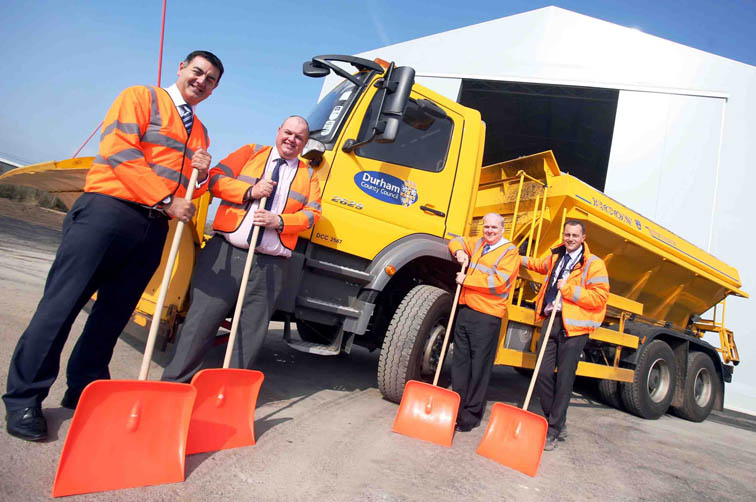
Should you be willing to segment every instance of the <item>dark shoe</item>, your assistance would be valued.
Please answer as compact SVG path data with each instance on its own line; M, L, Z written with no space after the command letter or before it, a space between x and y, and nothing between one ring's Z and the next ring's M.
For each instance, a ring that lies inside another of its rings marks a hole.
M551 451L557 448L558 446L558 440L557 436L548 435L544 446L544 451Z
M456 424L455 429L458 432L468 432L472 430L474 426L459 424L460 423Z
M457 423L455 426L455 430L459 432L468 432L477 427L480 425L480 422L473 424L463 424Z
M79 400L82 390L75 390L68 388L65 393L61 401L61 406L73 410L75 410Z
M29 441L40 441L47 438L47 425L40 406L35 406L9 412L6 417L7 423L7 432L11 435Z
M565 442L568 437L568 434L566 426L563 426L558 435L558 440L563 442L564 440Z

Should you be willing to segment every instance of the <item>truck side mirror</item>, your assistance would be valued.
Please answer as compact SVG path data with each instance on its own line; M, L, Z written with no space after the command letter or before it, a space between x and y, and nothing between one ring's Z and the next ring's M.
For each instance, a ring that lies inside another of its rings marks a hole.
M313 60L303 63L303 74L309 77L316 78L321 78L326 76L330 74L330 69L326 66L318 61Z
M375 122L372 127L372 131L366 139L360 142L353 139L347 140L342 147L342 151L349 153L359 147L374 141L382 143L389 143L395 141L409 98L410 92L414 83L415 70L410 67L402 67L396 68L392 62L387 71L387 76L382 80L377 81L375 85L380 88L379 93L383 93ZM376 93L376 98L381 94Z
M383 122L383 130L376 135L375 140L380 143L389 143L395 141L398 133L399 125L403 117L407 104L412 86L414 82L415 70L411 67L404 66L394 69L385 85L386 96L379 117L379 123Z

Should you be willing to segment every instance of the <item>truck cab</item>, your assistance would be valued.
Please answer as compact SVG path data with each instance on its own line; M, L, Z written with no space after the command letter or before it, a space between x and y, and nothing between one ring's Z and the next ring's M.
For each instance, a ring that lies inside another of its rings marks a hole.
M418 280L452 288L454 266L447 249L448 239L466 232L477 189L485 130L478 111L461 106L413 82L414 70L345 56L320 56L305 64L305 73L320 76L313 70L337 68L342 79L318 104L310 115L311 139L322 143L321 154L312 155L321 182L323 215L313 229L298 242L301 264L298 290L280 305L295 320L302 340L314 344L305 349L318 353L338 352L356 343L372 349L379 347L395 309ZM345 73L336 63L350 63L357 73Z

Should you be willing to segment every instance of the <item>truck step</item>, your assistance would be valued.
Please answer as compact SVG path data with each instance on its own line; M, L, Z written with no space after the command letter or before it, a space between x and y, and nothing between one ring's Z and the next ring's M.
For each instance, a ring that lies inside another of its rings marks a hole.
M340 353L340 343L337 345L331 345L319 344L311 342L306 342L299 340L286 340L287 345L297 351L326 356L337 355Z
M291 333L290 322L286 321L284 325L284 340L288 346L298 351L313 354L327 356L339 355L341 348L344 333L342 329L331 344L320 344L312 342L307 342L300 339L293 338Z

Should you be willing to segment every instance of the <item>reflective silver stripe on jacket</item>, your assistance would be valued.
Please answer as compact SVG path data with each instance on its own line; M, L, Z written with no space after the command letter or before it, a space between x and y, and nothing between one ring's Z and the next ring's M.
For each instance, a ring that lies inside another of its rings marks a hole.
M580 295L582 289L581 286L576 286L573 294L571 300L573 303L577 303L579 299Z
M155 145L166 147L183 154L185 152L188 159L192 158L195 152L183 142L159 132L148 128L144 135L141 138L142 142L149 143Z
M307 216L308 222L308 228L311 228L314 224L314 215L311 211L305 210L300 211Z
M290 188L289 194L289 198L293 199L303 205L307 204L308 200L306 196L305 195L291 189Z
M513 244L509 243L504 249L501 254L494 263L494 268L496 268L500 262L509 251L515 249L515 247Z
M189 179L180 172L158 164L148 163L152 169L154 173L159 176L172 181L176 183L180 183L186 190L189 184Z
M601 326L601 322L588 320L579 320L562 317L565 324L569 324L570 326L590 328L597 328Z
M322 211L321 204L316 201L310 201L312 202L308 202L308 203L305 207L314 209L318 211Z
M508 281L510 277L507 273L502 272L497 269L486 266L479 263L474 263L470 265L470 270L478 270L487 275L493 277L494 274Z
M208 188L212 189L217 182L224 177L229 177L233 178L233 172L231 168L219 162L213 169L220 169L223 173L215 173L210 177L209 184Z
M598 257L594 255L589 258L586 262L585 260L583 273L581 279L581 285L585 285L586 278L588 273L590 263L591 263L597 259L598 259Z
M484 239L481 237L476 243L472 253L474 256L481 247L483 245Z
M255 185L259 180L259 178L245 175L239 175L237 179L248 183L251 185ZM233 177L232 175L228 175L229 177Z
M609 284L609 280L607 276L597 276L592 278L585 282L585 285L596 284L602 283Z
M506 299L508 298L509 294L509 278L506 279L506 285L504 293L497 293L495 287L495 280L493 275L488 275L488 282L489 294Z
M156 88L150 85L148 89L152 98L151 99L150 122L147 130L155 130L159 131L162 124L162 120L158 105L158 101Z
M100 141L106 136L112 133L116 129L126 134L133 134L137 135L140 134L139 125L136 123L126 123L116 120L107 126L102 132L100 136Z
M140 158L144 158L142 151L136 148L128 148L113 154L106 158L105 158L98 154L95 158L94 162L108 165L114 169L124 163Z
M521 262L523 266L527 267L529 260L530 259L526 256L521 256Z
M201 124L203 129L204 140L204 144L207 145L209 145L209 138L207 128L203 125L205 124Z

